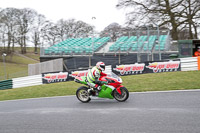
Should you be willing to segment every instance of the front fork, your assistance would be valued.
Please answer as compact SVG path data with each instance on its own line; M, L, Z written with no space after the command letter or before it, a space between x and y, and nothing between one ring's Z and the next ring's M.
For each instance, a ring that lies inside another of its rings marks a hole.
M116 88L117 92L121 95L122 94L120 88L123 87L125 87L121 85Z

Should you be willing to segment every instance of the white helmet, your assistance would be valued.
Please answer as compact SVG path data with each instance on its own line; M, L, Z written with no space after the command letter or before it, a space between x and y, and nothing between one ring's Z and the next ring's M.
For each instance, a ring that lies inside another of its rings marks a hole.
M96 66L98 70L99 69L100 71L104 71L105 69L105 64L102 62L97 62Z

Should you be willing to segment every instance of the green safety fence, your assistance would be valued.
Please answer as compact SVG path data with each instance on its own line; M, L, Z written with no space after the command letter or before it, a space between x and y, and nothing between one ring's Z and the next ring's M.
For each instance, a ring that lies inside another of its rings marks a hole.
M12 79L10 80L8 80L0 81L0 90L11 89L13 88L13 83Z

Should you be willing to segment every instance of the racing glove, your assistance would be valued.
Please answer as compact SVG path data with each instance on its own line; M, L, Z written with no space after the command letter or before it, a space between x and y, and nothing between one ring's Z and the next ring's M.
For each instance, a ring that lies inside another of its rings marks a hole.
M96 84L100 85L107 84L109 83L106 81L102 81L96 80L95 83Z
M108 84L108 82L106 81L101 81L101 84Z
M97 89L99 92L101 90L101 86L98 86Z

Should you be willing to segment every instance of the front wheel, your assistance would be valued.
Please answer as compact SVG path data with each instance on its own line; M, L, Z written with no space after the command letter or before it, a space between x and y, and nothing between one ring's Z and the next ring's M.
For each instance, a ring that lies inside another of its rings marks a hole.
M122 102L123 102L127 100L129 96L129 92L128 91L125 87L121 87L120 90L121 90L121 94L118 93L116 89L113 91L113 96L117 101Z
M78 99L79 100L84 103L86 103L90 101L91 99L88 92L88 88L84 86L81 86L81 87L77 89L76 94L76 95Z

